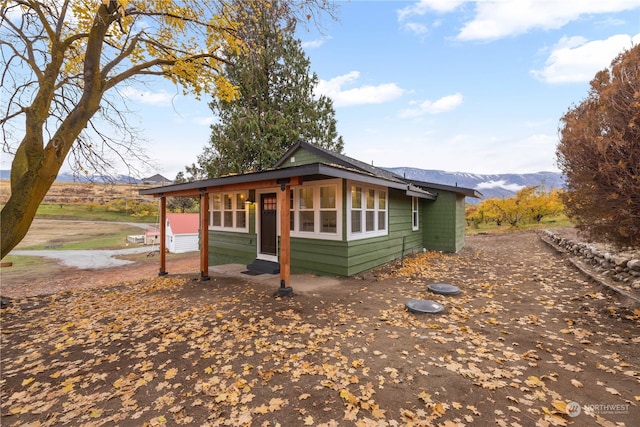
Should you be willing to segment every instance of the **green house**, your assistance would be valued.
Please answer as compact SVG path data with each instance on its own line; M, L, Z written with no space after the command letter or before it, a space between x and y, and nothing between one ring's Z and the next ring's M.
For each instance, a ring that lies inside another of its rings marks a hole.
M201 230L206 229L207 233L201 235L201 271L204 278L208 273L208 265L245 263L250 271L275 273L280 271L282 283L288 282L289 272L344 276L351 276L387 263L408 254L428 250L458 252L464 245L465 197L480 197L479 193L473 189L409 180L388 171L300 141L290 148L270 170L142 190L141 194L154 195L163 199L173 196L199 196L201 201ZM165 214L165 204L161 203L161 217ZM164 260L161 260L161 275L165 272Z

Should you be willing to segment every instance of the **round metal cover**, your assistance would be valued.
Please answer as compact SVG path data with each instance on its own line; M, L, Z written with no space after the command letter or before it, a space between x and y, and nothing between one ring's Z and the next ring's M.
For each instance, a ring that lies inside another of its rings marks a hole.
M456 286L442 283L435 283L437 284L432 284L428 286L429 291L437 294L446 295L454 295L460 293L460 289Z
M406 308L411 312L416 313L428 313L435 314L440 313L444 311L444 306L433 301L427 300L410 300L405 303Z

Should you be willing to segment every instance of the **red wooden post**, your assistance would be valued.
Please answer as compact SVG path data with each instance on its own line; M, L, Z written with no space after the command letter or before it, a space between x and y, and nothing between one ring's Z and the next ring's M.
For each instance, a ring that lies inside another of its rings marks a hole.
M291 250L290 239L290 194L291 188L289 179L278 182L281 186L281 190L279 194L280 220L280 283L279 294L287 296L293 295L293 290L289 283L290 279Z
M208 272L208 253L209 239L208 226L209 212L208 193L201 189L200 202L200 271L201 269L200 280L203 281L210 280Z
M169 274L166 270L166 197L163 195L161 195L160 200L159 224L160 240L160 246L159 250L160 254L160 265L159 276L163 276Z

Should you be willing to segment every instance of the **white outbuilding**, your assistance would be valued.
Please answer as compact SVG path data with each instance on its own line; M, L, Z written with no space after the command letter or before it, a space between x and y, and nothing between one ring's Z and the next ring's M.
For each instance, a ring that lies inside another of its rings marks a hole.
M166 246L170 253L182 253L195 251L199 250L199 213L168 213L166 223Z

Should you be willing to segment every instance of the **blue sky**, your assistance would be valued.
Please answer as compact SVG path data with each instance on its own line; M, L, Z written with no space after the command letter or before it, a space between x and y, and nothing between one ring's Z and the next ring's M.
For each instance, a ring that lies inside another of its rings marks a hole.
M589 82L596 72L608 66L617 54L640 42L640 0L489 0L357 1L339 1L338 22L323 18L321 34L314 27L297 29L311 63L311 69L321 79L317 91L333 98L339 134L343 135L346 155L381 167L407 167L488 174L557 171L555 155L559 118L588 94ZM199 102L166 83L159 83L130 91L131 108L139 114L132 122L146 135L145 145L157 166L156 171L172 179L187 164L194 162L208 140L213 117L206 100Z

